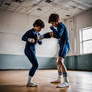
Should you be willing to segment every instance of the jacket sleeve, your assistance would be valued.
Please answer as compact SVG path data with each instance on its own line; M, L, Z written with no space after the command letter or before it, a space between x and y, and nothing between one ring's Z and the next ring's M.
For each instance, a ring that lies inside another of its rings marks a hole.
M40 35L40 39L51 38L50 33L51 32L48 32L42 35Z
M30 33L28 30L22 37L23 42L24 41L28 41L28 40Z
M51 27L49 28L53 31L54 35L55 38L59 38L58 35L58 30L53 27Z
M42 40L39 40L38 43L40 46L42 44ZM40 37L40 33L38 33L39 38Z
M63 23L59 33L59 37L61 38L65 29L66 28L64 24Z

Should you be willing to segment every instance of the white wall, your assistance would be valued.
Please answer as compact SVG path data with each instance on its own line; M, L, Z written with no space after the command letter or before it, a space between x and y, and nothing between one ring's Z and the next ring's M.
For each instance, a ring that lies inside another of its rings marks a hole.
M80 54L80 37L79 30L83 28L90 27L92 26L92 9L91 9L87 11L86 11L75 16L67 20L65 20L65 23L67 27L69 30L69 37L71 45L71 52L70 50L69 55L76 55Z
M23 49L21 49L25 46L20 44L22 44L21 37L22 35L25 31L26 30L28 29L27 24L28 24L27 21L27 16L22 14L18 14L5 11L0 11L0 54L19 54L23 53Z
M21 41L21 38L24 33L31 28L32 28L33 22L37 19L39 19L34 17L33 17L29 15L21 14L17 14L12 12L2 11L0 9L0 54L20 54L20 55L24 54L24 50L25 42ZM43 40L43 44L41 46L37 45L36 48L37 56L42 57L52 57L56 56L57 52L57 40L55 39L50 39L48 40ZM45 33L51 30L48 27L51 25L48 25L47 20L41 19L44 20L45 24L46 24L46 28L43 30L42 30L41 34Z

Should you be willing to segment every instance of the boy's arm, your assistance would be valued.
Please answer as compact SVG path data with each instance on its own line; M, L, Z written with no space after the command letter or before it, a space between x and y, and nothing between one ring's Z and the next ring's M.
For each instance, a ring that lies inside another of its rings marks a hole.
M23 42L24 41L28 41L29 35L30 32L28 30L22 37Z
M34 39L29 37L30 32L28 30L22 37L23 42L24 41L28 41L30 43L34 43L36 41Z
M58 38L59 38L58 35L58 30L56 29L52 26L50 28L53 32L53 34L54 32L53 37Z
M51 32L47 32L49 33L46 33L42 35L39 34L38 39L38 43L41 44L42 44L42 39L49 38L51 37Z
M64 31L66 30L68 32L67 28L62 22L62 25L59 25L57 26L61 28L59 33L59 37L61 37L62 36ZM67 33L67 35L68 35L68 34Z
M65 25L63 23L59 33L59 37L61 38L61 36L62 36L65 29Z
M49 32L44 34L39 36L41 37L38 39L42 40L41 39L49 38L53 37L53 32Z
M37 36L37 40L38 44L42 45L40 44L42 44L42 40L40 40L40 33L38 33Z
M66 28L64 24L61 25L63 26L59 25L57 26L60 28L59 35L57 35L58 33L57 29L55 29L52 25L50 28L53 32L54 33L54 37L58 38L62 38L61 37L63 33L65 28Z

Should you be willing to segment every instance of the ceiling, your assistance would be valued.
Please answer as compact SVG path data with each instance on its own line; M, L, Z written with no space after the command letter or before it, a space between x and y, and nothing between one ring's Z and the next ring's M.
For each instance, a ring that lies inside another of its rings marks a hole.
M30 15L35 17L39 17L41 16L43 18L47 18L49 14L50 15L52 13L58 13L62 19L66 19L71 17L79 13L89 9L92 8L92 0L0 0L0 9L9 11L17 13L25 14Z

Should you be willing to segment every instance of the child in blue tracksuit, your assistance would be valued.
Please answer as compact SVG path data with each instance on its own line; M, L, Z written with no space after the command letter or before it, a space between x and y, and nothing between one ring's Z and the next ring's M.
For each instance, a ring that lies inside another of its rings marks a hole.
M49 16L49 21L48 22L53 25L49 28L53 31L51 32L49 32L45 34L40 36L40 39L48 38L53 37L57 39L58 39L58 43L60 48L59 51L58 55L58 59L56 63L58 71L58 79L52 82L53 83L61 82L61 75L63 75L64 80L65 81L57 86L57 87L61 87L59 88L69 86L69 82L67 74L67 70L64 64L64 58L65 58L67 53L69 52L70 48L68 35L68 31L64 24L63 23L59 21L59 15L58 14L54 14L54 13Z
M32 67L29 72L29 76L27 84L28 87L36 87L37 85L37 84L32 82L31 80L35 73L38 67L38 62L36 56L35 47L36 43L42 44L42 42L43 41L39 40L38 39L40 35L40 33L38 32L40 32L43 27L44 29L44 22L42 20L38 19L33 23L33 28L29 30L22 36L22 40L25 41L26 41L25 50L24 49L25 54L29 60L32 65Z

